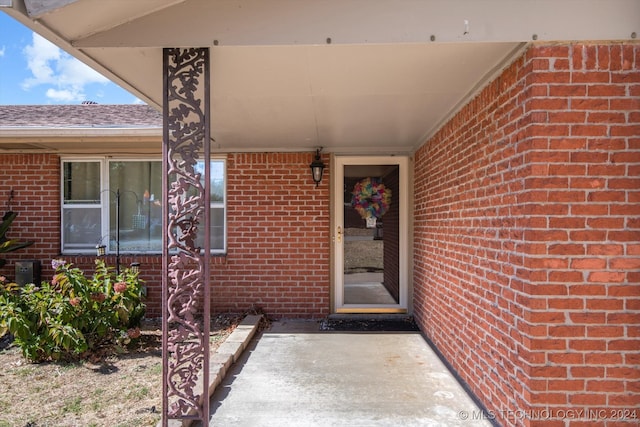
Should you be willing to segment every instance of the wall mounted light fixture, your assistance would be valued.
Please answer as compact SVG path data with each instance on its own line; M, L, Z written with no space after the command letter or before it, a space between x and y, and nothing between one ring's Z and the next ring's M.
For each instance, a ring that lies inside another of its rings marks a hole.
M310 165L312 176L313 181L316 183L316 187L318 187L319 183L322 181L323 171L326 165L321 161L320 152L322 150L322 146L316 150L315 158Z

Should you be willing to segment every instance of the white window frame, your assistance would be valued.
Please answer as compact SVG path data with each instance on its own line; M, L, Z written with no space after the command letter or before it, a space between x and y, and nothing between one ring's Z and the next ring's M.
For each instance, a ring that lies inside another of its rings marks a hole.
M64 228L65 230L65 217L64 213L66 209L100 209L100 216L102 219L103 213L103 204L101 195L99 192L99 204L90 203L66 204L64 199L65 195L65 177L64 164L71 161L75 163L99 163L99 172L100 176L99 181L99 185L102 190L103 186L103 180L105 163L99 158L92 157L94 158L75 158L71 159L65 158L61 158L60 167L60 209L61 227L60 231L61 241L61 253L63 254L72 252L72 250L63 250L66 246ZM75 253L83 254L92 252L95 253L95 249L78 249ZM102 236L103 228L101 223L100 232Z
M108 242L103 241L105 237L110 235L110 210L108 206L110 202L109 181L109 162L161 162L161 159L154 157L149 158L101 156L81 157L74 157L68 156L60 158L60 208L61 226L60 230L61 242L61 253L69 255L78 254L95 254L95 246L102 241L107 247L106 252L110 254ZM100 187L99 204L65 204L64 195L64 165L69 162L78 163L76 162L100 163ZM64 228L65 227L64 216L65 209L72 209L74 208L93 208L100 209L101 222L100 227L100 239L95 242L87 242L91 248L77 250L66 248ZM223 172L223 201L210 201L210 210L223 208L223 247L219 249L211 248L211 255L223 255L227 253L228 233L228 210L227 206L228 188L227 159L221 156L216 157L212 156L210 162L222 162ZM161 254L162 250L157 251L126 251L127 254L148 254L152 255Z
M227 189L228 185L227 166L227 162L225 157L217 156L210 156L210 162L222 162L223 174L223 198L222 202L210 200L210 206L209 204L210 214L212 209L221 208L223 209L223 245L222 249L215 249L212 245L210 253L216 255L226 254L227 250L228 228L227 221L227 199L228 193ZM203 178L204 180L204 173Z

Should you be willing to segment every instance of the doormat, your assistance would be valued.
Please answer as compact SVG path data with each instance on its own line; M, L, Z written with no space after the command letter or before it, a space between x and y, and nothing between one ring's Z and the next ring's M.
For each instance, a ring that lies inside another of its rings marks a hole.
M331 318L327 318L322 321L320 327L320 331L331 331L376 332L409 332L420 331L412 317L394 318L362 318L341 318L337 319Z

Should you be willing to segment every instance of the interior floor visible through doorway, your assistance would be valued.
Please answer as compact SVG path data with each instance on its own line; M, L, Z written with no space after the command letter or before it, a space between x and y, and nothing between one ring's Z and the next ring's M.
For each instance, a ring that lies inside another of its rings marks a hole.
M344 275L344 304L396 304L395 300L389 293L382 283L383 279L383 273L353 273Z

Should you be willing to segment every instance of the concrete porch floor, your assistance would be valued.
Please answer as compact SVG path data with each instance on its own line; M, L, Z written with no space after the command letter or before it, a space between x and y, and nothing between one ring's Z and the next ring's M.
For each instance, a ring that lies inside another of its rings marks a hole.
M322 332L318 321L278 321L253 340L212 395L210 426L398 426L491 426L477 406L447 369L420 334L408 332L378 333L348 332Z

